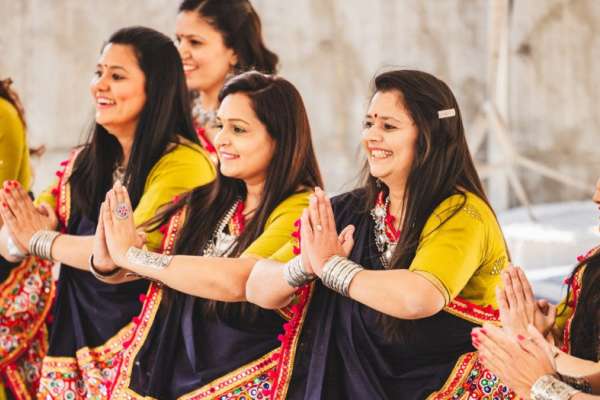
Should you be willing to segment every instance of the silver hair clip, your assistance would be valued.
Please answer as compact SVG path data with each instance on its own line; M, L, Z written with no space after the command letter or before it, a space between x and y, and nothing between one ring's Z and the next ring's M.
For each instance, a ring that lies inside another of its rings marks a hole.
M438 111L438 118L441 119L448 118L456 116L456 112L454 108L449 108L451 109L447 109Z

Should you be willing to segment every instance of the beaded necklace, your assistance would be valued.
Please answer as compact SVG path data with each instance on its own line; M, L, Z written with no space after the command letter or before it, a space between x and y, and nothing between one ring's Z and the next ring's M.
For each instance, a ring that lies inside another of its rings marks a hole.
M243 231L245 226L245 218L243 214L244 206L244 202L240 199L238 199L222 218L213 234L212 238L207 244L203 254L205 256L227 257L233 249L237 240ZM228 232L225 231L228 226Z
M374 233L376 246L380 254L380 258L384 268L388 269L390 266L391 259L401 234L401 231L396 229L394 226L395 218L389 211L390 203L389 197L385 197L383 191L378 194L374 207L371 211L371 215L375 223Z

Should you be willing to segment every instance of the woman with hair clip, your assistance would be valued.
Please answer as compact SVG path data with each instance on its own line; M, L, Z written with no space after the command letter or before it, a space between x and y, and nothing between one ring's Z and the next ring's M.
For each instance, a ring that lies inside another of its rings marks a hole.
M557 307L544 300L536 300L530 284L521 268L512 266L502 273L504 286L496 288L502 326L511 336L527 337L531 336L527 328L531 323L550 343L557 372L562 375L575 377L569 381L580 391L588 392L592 389L583 377L600 373L600 255L598 246L583 256L578 257L579 262L566 282L568 285L566 299ZM487 341L486 330L473 330L473 340L476 345ZM600 207L600 180L598 180L593 200ZM600 387L596 387L596 393L600 393Z
M20 291L10 294L10 308L2 308L2 316L16 309L25 309L28 318L47 311L54 293L51 271L52 260L61 263L53 312L53 321L49 344L44 343L37 348L41 354L48 350L41 369L41 383L18 380L11 382L18 398L37 397L47 399L110 398L110 385L120 356L136 327L132 319L142 309L138 297L148 289L149 282L141 280L116 286L102 283L93 276L90 262L100 205L114 182L122 182L131 196L132 209L113 209L120 218L131 218L139 225L155 215L159 206L169 202L175 195L212 180L215 173L213 164L199 144L193 128L182 64L174 43L161 33L145 27L130 27L115 32L103 46L90 87L96 110L95 119L88 142L74 151L58 173L58 183L36 199L36 204L48 203L48 216L39 213L21 185L6 181L1 196L0 214L5 222L0 239L0 253L12 261L24 258L23 263L46 272L39 279L22 281ZM152 230L144 240L150 249L160 249L162 232ZM26 377L40 377L39 359L31 359L25 369ZM95 263L107 267L115 264L107 253L96 253Z
M508 390L481 368L469 335L473 327L497 319L493 288L499 281L499 273L509 261L502 233L486 197L468 150L459 108L454 96L446 84L432 75L420 71L400 70L382 73L375 78L373 95L364 120L362 142L367 158L363 187L329 200L319 188L301 218L301 255L283 266L274 260L261 261L253 268L246 290L248 300L265 308L281 308L294 299L296 313L285 329L273 399L434 399L495 397L506 398Z
M142 322L125 356L113 392L116 398L198 399L211 398L266 399L272 383L271 375L277 362L278 333L289 312L264 310L246 302L245 287L247 277L257 260L272 256L287 242L302 211L308 204L309 189L322 183L312 144L309 123L301 97L295 87L285 79L253 71L241 74L229 80L221 91L217 122L220 130L215 139L220 168L215 182L195 189L181 198L157 219L158 224L168 222L164 255L137 249L133 220L120 220L111 210L130 203L126 191L118 185L109 193L102 209L103 219L96 236L99 243L105 243L113 260L123 269L158 282L146 298L143 311L138 319ZM289 260L294 255L285 249L278 257ZM117 269L115 275L125 275Z
M260 18L248 0L184 0L180 5L175 27L177 44L183 63L188 87L192 97L192 112L198 135L204 148L208 150L216 162L216 152L213 141L218 130L215 119L218 105L218 95L226 80L231 76L247 70L254 69L267 74L275 74L277 67L278 57L266 47L263 38Z

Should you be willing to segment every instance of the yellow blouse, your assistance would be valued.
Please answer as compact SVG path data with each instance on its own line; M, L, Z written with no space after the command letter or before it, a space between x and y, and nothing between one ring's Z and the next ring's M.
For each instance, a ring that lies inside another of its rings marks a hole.
M453 195L442 202L434 211L425 224L417 251L409 270L421 274L436 286L446 298L446 304L458 296L465 300L480 306L492 305L496 309L495 287L501 283L499 272L508 265L509 260L502 232L492 211L483 200L471 193L467 193L465 205L457 212L456 211L464 199L461 195Z
M303 211L308 205L311 192L300 192L289 197L277 206L268 218L263 232L241 255L260 259L263 258L273 258L285 263L294 257L293 251L291 246L285 246L290 240L292 232L296 229L294 225L295 221L300 217Z
M16 109L11 103L0 97L0 184L7 180L16 180L20 182L23 187L29 189L32 180L28 146L27 145L25 129Z
M155 215L159 207L171 202L175 196L212 181L216 175L216 170L207 153L199 145L189 143L177 145L170 151L161 157L151 170L146 180L143 194L134 212L134 220L137 226L147 221ZM147 234L147 248L156 251L160 249L163 234L156 230ZM56 206L56 199L50 192L56 185L56 183L36 197L36 204L47 203L54 207Z

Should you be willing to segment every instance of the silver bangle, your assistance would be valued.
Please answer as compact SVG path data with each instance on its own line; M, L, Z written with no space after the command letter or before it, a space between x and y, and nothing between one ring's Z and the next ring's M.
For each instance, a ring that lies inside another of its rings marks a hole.
M28 245L28 249L30 254L47 260L54 261L52 258L52 246L55 239L61 234L56 231L45 230L41 230L34 233L31 238Z
M284 276L287 282L290 286L295 288L300 287L313 280L316 279L316 275L306 273L303 265L301 256L296 256L291 260L287 262L284 266Z
M27 253L23 253L16 244L11 235L9 234L7 238L7 242L6 243L7 249L9 256L20 261L24 259L28 254Z
M325 286L345 296L349 296L349 288L355 275L365 269L358 264L346 258L335 255L330 258L325 264L323 270L323 274L321 278L322 281Z
M537 380L533 385L530 391L530 398L533 400L569 400L571 397L580 392L563 382L562 382L552 375L544 375Z
M157 253L152 252L144 250L135 247L131 247L127 250L126 257L129 262L138 266L150 268L157 270L162 270L168 267L173 257L173 256Z
M89 259L89 269L93 276L97 279L105 283L114 284L123 282L127 276L126 272L122 268L118 267L111 271L106 273L98 270L94 264L94 258L93 253Z

